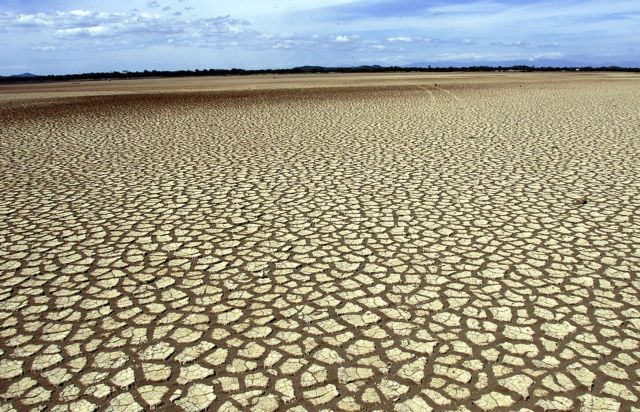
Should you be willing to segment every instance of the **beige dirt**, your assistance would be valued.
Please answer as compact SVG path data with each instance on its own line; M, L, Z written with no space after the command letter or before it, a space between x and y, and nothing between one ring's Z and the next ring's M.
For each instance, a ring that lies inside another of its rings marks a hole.
M131 411L146 410L358 411L531 410L635 411L640 395L640 76L628 74L503 74L261 76L0 86L0 411L25 410Z

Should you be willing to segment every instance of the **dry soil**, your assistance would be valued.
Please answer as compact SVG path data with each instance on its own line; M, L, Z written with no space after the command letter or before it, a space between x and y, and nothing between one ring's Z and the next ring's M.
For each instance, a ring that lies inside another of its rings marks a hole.
M602 411L635 410L640 398L640 75L570 74L256 76L227 78L67 83L0 87L0 411L23 410L79 411L200 410L306 411L319 410L571 410Z

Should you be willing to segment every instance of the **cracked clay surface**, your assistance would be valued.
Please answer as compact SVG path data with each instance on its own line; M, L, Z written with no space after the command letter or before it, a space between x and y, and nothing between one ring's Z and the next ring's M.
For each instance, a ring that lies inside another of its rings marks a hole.
M340 411L635 410L640 398L640 114L640 77L631 75L521 75L280 77L289 83L258 76L241 80L201 79L203 91L180 92L180 80L151 81L126 94L127 82L68 84L59 98L44 85L0 87L0 391L0 410L107 411L177 410ZM208 82L233 82L228 90L204 90Z

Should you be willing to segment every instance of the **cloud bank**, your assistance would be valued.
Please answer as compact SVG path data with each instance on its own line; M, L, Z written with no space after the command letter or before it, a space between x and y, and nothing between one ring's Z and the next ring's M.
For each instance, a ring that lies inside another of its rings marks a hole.
M61 73L83 71L231 67L257 68L301 65L406 64L417 62L452 65L515 62L640 65L640 2L624 0L598 1L594 0L524 1L507 0L441 1L397 0L352 1L348 0L316 0L305 2L258 0L208 2L196 0L115 1L106 6L101 2L86 0L74 1L54 0L44 6L38 1L19 2L10 0L0 6L0 44L7 45L0 61L0 75L13 71L8 67L26 67L37 73Z

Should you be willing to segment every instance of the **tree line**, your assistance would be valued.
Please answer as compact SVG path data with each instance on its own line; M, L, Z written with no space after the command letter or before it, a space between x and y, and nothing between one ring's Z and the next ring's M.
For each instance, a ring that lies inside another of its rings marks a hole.
M251 75L262 74L272 75L316 73L371 73L404 72L503 72L511 71L522 72L556 72L560 71L617 72L640 72L640 68L632 68L615 66L595 67L541 67L522 65L504 67L500 66L439 67L417 67L383 66L373 65L371 66L340 67L304 66L286 69L266 69L250 70L234 68L230 69L179 70L173 71L156 70L130 71L96 72L76 74L54 75L33 75L29 74L12 76L0 76L0 83L23 83L63 81L102 80L111 80L149 78L159 77L164 78L209 76Z

